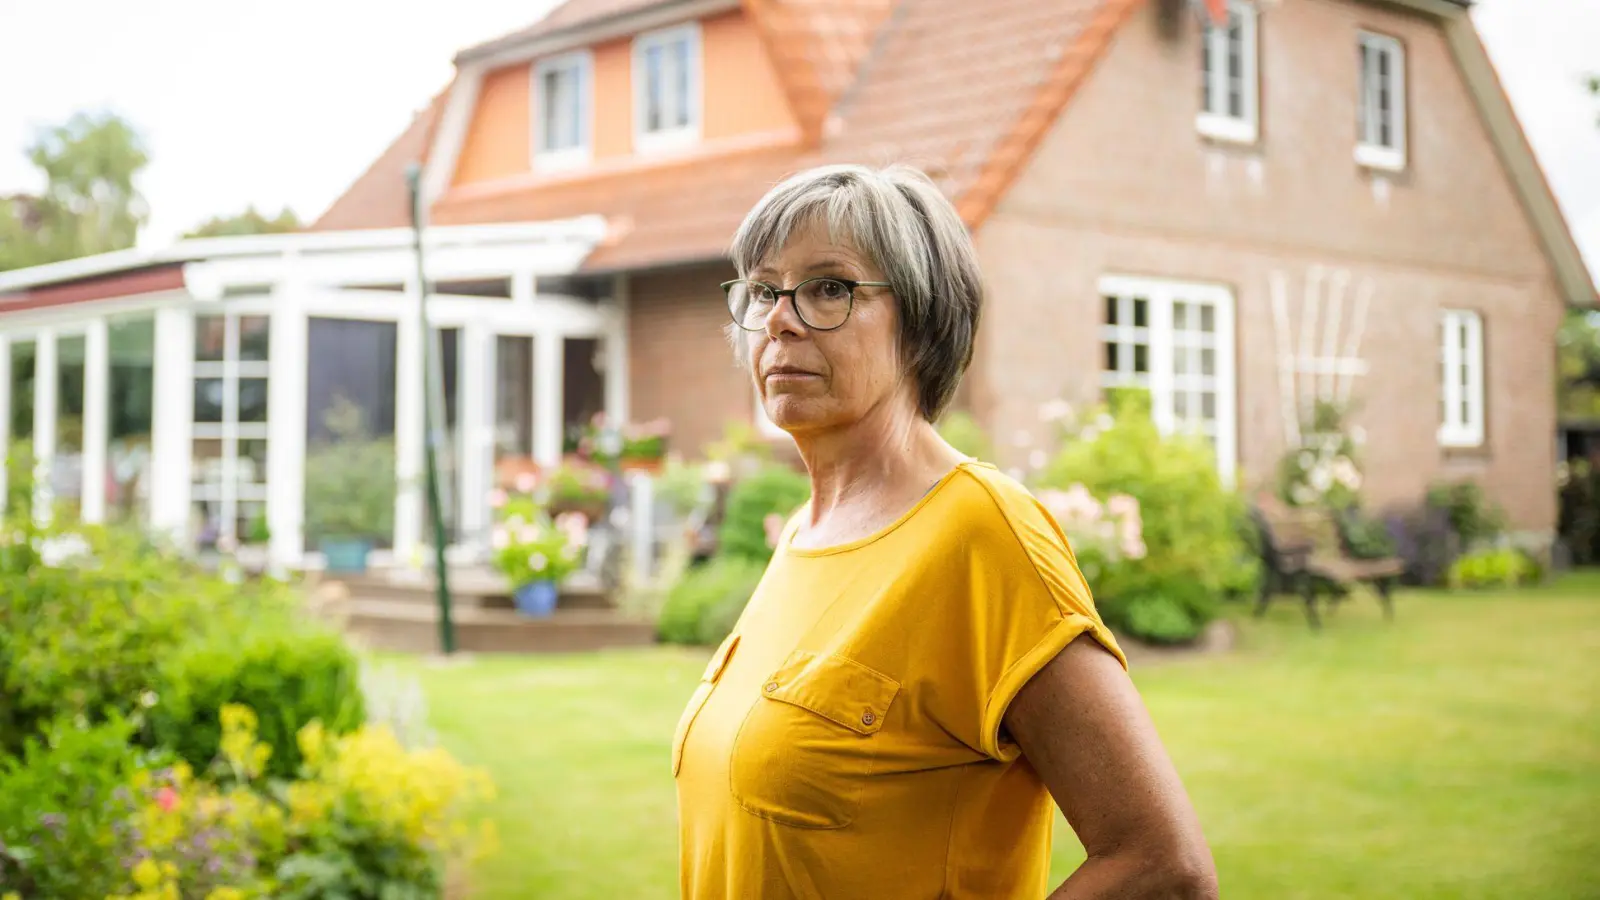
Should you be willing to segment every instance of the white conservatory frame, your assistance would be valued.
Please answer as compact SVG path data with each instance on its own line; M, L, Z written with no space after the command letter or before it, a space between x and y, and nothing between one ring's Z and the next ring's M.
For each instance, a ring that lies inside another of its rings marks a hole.
M57 338L80 333L85 336L82 519L93 524L105 518L110 321L140 314L153 315L155 340L147 528L184 541L190 538L196 316L225 314L269 315L265 504L272 562L293 567L318 565L316 554L306 553L303 538L309 323L313 316L396 324L395 443L398 481L391 562L408 563L427 542L422 490L424 387L420 363L423 338L413 231L398 229L185 240L157 252L132 250L0 274L0 456L9 449L11 345L19 341L36 342L33 447L44 476L55 453ZM626 297L617 291L598 301L538 291L539 278L573 274L605 233L604 219L594 216L561 221L502 225L431 227L424 233L428 282L507 279L511 298L430 293L429 324L435 330L458 328L459 396L457 431L461 459L454 488L462 498L487 497L493 486L496 340L501 335L533 338L533 456L541 464L554 464L562 456L563 340L597 338L604 349L604 407L609 417L627 419ZM183 288L6 312L5 293L168 264L183 264ZM489 524L487 503L461 503L455 559L475 559ZM372 285L402 285L403 291L372 289Z

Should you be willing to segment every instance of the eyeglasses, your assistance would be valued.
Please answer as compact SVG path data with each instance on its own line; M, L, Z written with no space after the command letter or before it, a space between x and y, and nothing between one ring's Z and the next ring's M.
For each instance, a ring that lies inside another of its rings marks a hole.
M830 331L843 326L853 308L854 292L857 287L893 287L888 282L856 281L831 277L820 277L805 280L791 290L781 290L767 283L751 280L737 280L725 282L721 286L725 292L730 313L735 324L744 330L757 331L764 329L768 318L783 296L792 297L798 317L811 330Z

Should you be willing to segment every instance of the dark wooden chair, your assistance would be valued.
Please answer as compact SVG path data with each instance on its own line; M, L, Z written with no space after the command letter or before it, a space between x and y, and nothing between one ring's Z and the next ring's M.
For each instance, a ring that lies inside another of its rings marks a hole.
M1343 540L1336 519L1327 511L1292 508L1274 499L1259 499L1251 512L1260 533L1263 574L1255 614L1263 615L1275 593L1297 592L1304 602L1307 619L1313 629L1321 628L1316 599L1326 593L1333 604L1345 599L1353 587L1364 585L1376 593L1386 619L1393 619L1392 589L1404 571L1404 561L1398 558L1365 559L1354 556Z

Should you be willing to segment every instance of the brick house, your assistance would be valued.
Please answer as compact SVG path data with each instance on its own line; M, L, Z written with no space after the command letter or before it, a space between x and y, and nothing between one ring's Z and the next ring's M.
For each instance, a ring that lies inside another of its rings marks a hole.
M419 162L443 392L451 515L459 550L484 541L492 478L503 459L558 460L566 432L597 410L635 421L671 419L676 447L691 454L738 421L772 432L723 339L727 243L750 205L783 176L823 162L916 163L943 185L975 234L990 290L979 347L959 399L995 437L1001 464L1024 465L1050 400L1093 401L1107 384L1148 384L1163 427L1201 429L1215 444L1222 472L1248 488L1271 473L1314 397L1355 401L1371 502L1412 501L1435 478L1476 478L1524 528L1552 529L1557 445L1554 336L1565 306L1595 304L1595 289L1460 0L570 0L534 26L459 53L456 77L305 234L187 241L154 253L128 251L0 275L0 424L50 465L50 489L75 497L86 520L132 515L170 532L235 537L264 514L275 556L292 564L308 553L306 454L334 392L353 394L397 447L394 553L403 559L422 542L422 329L416 315L407 168Z
M1354 424L1366 433L1367 495L1378 502L1415 498L1432 478L1478 478L1523 527L1550 528L1556 443L1552 338L1566 304L1593 305L1596 292L1469 18L1466 0L1217 0L1212 11L1190 0L871 0L847 4L805 0L570 0L537 25L460 53L455 81L313 227L324 230L398 223L401 163L423 158L433 223L489 223L603 214L609 232L573 277L626 305L627 413L636 420L667 416L686 450L715 437L729 420L763 422L746 377L727 361L717 283L730 274L723 249L747 208L781 176L815 163L912 161L931 173L953 197L976 236L991 289L985 327L961 400L996 437L1003 463L1020 463L1046 400L1091 400L1105 383L1149 383L1163 425L1196 425L1212 436L1222 463L1252 483L1271 471L1297 426L1292 410L1318 396L1355 400Z

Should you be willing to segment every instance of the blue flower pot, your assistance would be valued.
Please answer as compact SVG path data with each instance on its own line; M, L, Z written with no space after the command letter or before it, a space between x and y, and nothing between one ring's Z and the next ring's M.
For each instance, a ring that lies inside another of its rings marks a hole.
M364 574L367 568L367 561L372 545L372 541L359 538L325 538L319 541L319 547L325 559L325 571L330 573L345 574Z
M548 617L555 611L559 595L558 585L553 581L543 580L518 586L512 595L517 609L526 615L537 617Z

